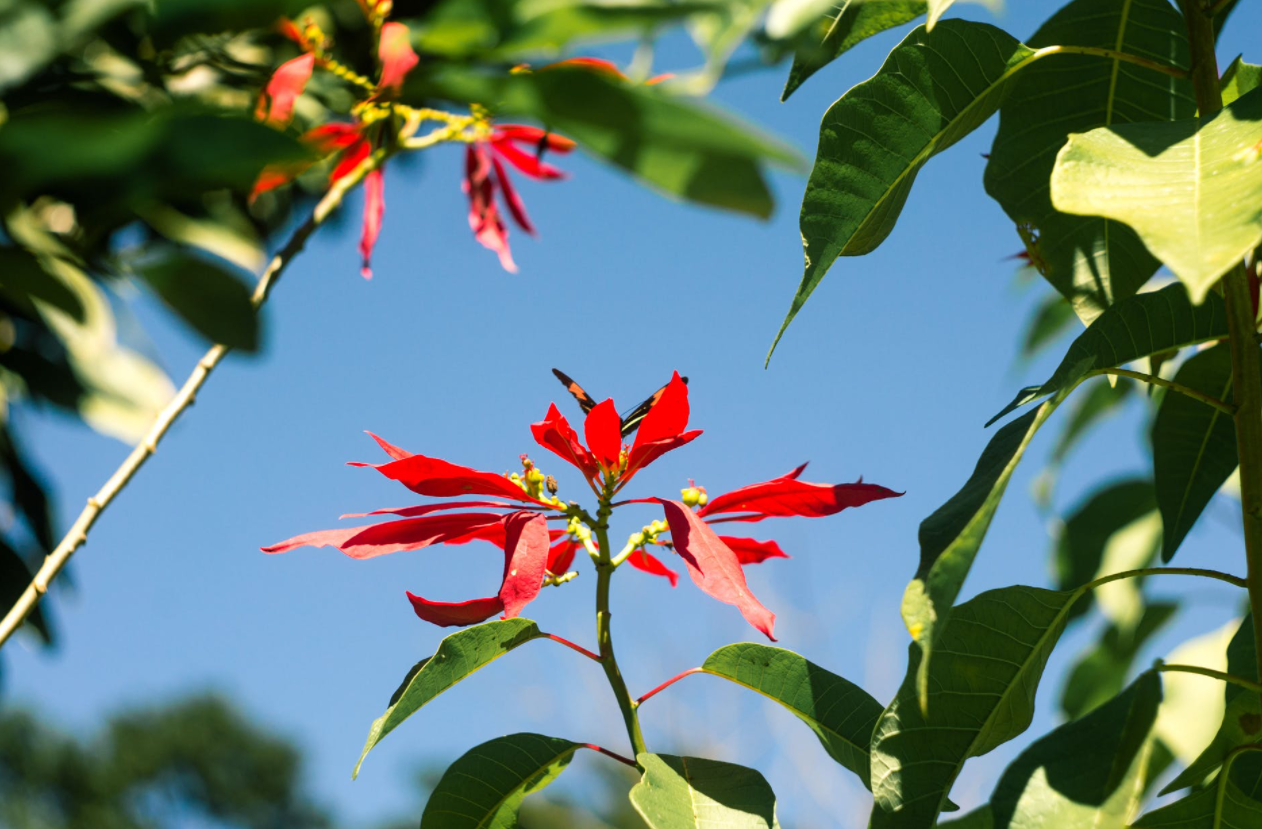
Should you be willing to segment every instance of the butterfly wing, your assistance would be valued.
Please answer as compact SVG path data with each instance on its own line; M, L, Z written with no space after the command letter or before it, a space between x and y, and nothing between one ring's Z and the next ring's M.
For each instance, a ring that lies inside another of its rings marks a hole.
M651 409L661 398L669 384L658 389L649 397L629 411L621 416L622 423L621 428L621 433L624 438L629 436L634 432ZM681 377L682 381L687 385L688 377Z
M568 392L575 398L584 414L589 413L596 405L596 401L575 381L566 374L553 367L552 372L565 387Z

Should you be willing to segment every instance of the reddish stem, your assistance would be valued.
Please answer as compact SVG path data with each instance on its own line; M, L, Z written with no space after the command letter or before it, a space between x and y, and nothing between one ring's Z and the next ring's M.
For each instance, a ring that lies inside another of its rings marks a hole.
M683 672L669 679L645 694L636 701L637 706L643 703L663 690L691 674L704 672L703 668L698 667Z
M581 746L605 755L609 757L633 768L637 768L636 762L630 759L597 745L589 743L586 743Z
M598 663L602 661L600 656L568 640L553 634L545 634L546 638L564 645Z

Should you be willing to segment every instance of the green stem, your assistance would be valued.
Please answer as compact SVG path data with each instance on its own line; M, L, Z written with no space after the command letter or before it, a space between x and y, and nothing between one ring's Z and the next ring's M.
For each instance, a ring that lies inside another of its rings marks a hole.
M1118 368L1105 368L1091 371L1088 376L1110 375L1129 378L1168 389L1210 406L1230 416L1234 416L1236 412L1236 406L1191 388L1156 375Z
M1262 363L1256 343L1257 327L1244 266L1241 262L1224 277L1223 282L1233 373L1232 386L1236 411L1234 415L1240 471L1240 486L1248 586L1255 640L1262 644ZM1192 63L1192 79L1201 119L1207 118L1219 111L1223 105L1216 58L1213 18L1196 0L1180 0L1188 31ZM1262 678L1262 647L1258 647L1256 669L1258 678Z
M599 558L596 564L597 576L596 600L598 649L602 666L618 703L635 756L647 751L634 702L619 669L613 649L609 600L611 580L616 567L609 555L608 521L611 511L608 505L611 494L607 488L602 497L594 529L599 547Z
M1030 59L1038 59L1045 56L1063 54L1089 55L1129 63L1176 78L1188 78L1188 72L1176 66L1165 64L1128 53L1105 48L1073 45L1054 45L1038 49Z
M1162 567L1158 568L1145 568L1122 571L1098 578L1077 589L1083 592L1094 589L1111 582L1128 578L1139 578L1157 575L1177 575L1203 577L1218 580L1240 588L1247 588L1247 580L1233 575L1214 570L1199 568L1183 568Z
M1167 664L1163 663L1155 666L1155 670L1159 672L1173 672L1197 674L1222 681L1229 684L1233 684L1256 693L1262 693L1262 684L1224 672L1200 666L1179 664Z

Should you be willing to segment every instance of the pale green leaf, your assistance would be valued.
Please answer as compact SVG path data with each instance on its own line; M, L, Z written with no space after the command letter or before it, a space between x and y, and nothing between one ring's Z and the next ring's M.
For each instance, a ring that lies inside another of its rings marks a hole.
M1154 274L1159 264L1129 227L1108 219L1067 215L1052 208L1049 181L1056 155L1071 133L1115 124L1194 117L1196 110L1190 81L1158 74L1146 68L1093 55L1066 55L1034 64L1022 72L1000 110L998 129L985 172L985 188L1017 225L1036 268L1070 303L1086 324L1115 301L1132 295ZM1185 68L1189 62L1186 30L1180 13L1166 0L1074 0L1061 8L1026 42L1032 47L1067 45L1110 49Z
M1057 157L1051 180L1052 202L1057 209L1067 213L1116 219L1134 228L1149 250L1187 286L1194 302L1201 303L1217 280L1262 242L1262 90L1255 90L1210 117L1171 122L1118 125L1071 136Z
M1224 71L1220 83L1224 104L1229 104L1262 85L1262 66L1251 64L1243 61L1242 56L1238 56Z
M865 786L870 788L869 775L870 765L869 750L873 727L882 710L882 705L860 687L820 667L791 651L753 643L742 643L723 647L711 654L702 665L702 670L744 686L779 703L809 726L833 760L859 775Z
M729 763L698 758L644 753L637 756L637 761L644 771L642 779L631 790L629 799L651 829L779 829L775 814L775 795L765 779L757 771Z
M409 671L402 684L392 697L386 712L373 722L366 743L353 772L356 777L368 752L390 732L423 706L456 684L510 651L528 642L545 636L533 621L521 618L488 622L453 633L442 640L434 654L418 663Z
M1224 684L1218 680L1196 674L1171 672L1163 675L1165 696L1155 729L1158 737L1170 750L1176 760L1184 765L1192 763L1211 741L1222 720L1224 712ZM1228 667L1226 652L1233 635L1237 633L1240 622L1235 620L1214 631L1182 643L1163 658L1165 662L1197 666L1224 672Z
M1163 794L1198 785L1221 767L1232 752L1242 746L1258 742L1262 733L1262 699L1256 694L1246 692L1238 694L1227 704L1222 723L1209 746L1182 772L1162 790Z
M925 14L927 7L926 0L841 0L840 4L832 1L827 5L830 13L809 30L807 43L797 50L781 98L783 102L812 75L863 41L886 30L905 24Z
M953 5L957 0L928 0L928 13L927 28L933 29L947 9ZM995 12L1001 11L1003 7L1003 0L965 0L970 2L980 3Z
M1111 623L1093 646L1083 653L1070 670L1061 694L1061 709L1069 719L1076 719L1094 710L1120 692L1139 652L1177 612L1178 605L1174 603L1155 603L1145 607L1139 621L1131 627Z

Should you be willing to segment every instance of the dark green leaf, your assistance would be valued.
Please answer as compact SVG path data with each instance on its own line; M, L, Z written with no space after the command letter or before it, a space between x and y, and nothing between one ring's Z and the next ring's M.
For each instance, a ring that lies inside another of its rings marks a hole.
M1258 682L1258 672L1256 642L1252 614L1247 613L1229 643L1227 650L1227 669L1228 673ZM1246 693L1246 689L1234 684L1225 683L1224 698L1229 703L1238 695Z
M1142 816L1133 825L1134 829L1251 829L1262 824L1262 803L1246 794L1237 783L1234 773L1220 774L1213 784L1180 800ZM1232 755L1239 758L1243 761L1243 755Z
M1145 607L1139 622L1132 626L1123 626L1113 622L1107 627L1097 643L1086 651L1071 669L1061 694L1061 709L1069 719L1076 719L1094 710L1123 689L1128 674L1140 650L1177 612L1178 605L1174 603L1155 603Z
M920 681L921 648L914 642L910 647L909 666L901 688L876 725L872 746L872 786L876 804L871 819L871 829L918 829L932 826L965 760L981 755L1022 733L1032 721L1035 695L1044 667L1066 623L1069 608L1082 591L1050 591L1023 585L985 592L953 609L940 635L925 682ZM927 709L922 709L918 688L927 688Z
M1120 366L1142 357L1227 336L1226 318L1221 297L1209 295L1201 305L1193 306L1182 284L1172 284L1157 291L1139 294L1117 302L1098 317L1070 346L1061 362L1050 378L1041 385L1023 388L1008 405L987 423L993 423L1018 408L1043 396L1054 393L1077 381L1091 370Z
M803 199L800 223L805 252L805 271L776 342L838 257L866 254L877 247L891 232L917 174L929 158L954 144L982 124L999 106L1011 80L1034 53L1002 30L982 23L947 19L928 33L922 25L909 34L892 52L875 77L852 88L826 112L822 122L816 160Z
M44 551L51 551L56 543L53 532L53 520L52 509L44 486L27 461L12 429L7 425L0 425L0 463L10 479L10 490L12 502L26 523L37 543Z
M729 763L698 758L644 753L637 756L637 761L644 770L643 778L630 791L630 800L651 829L779 829L775 814L775 795L766 781L757 771Z
M882 705L858 686L820 667L791 651L752 643L743 643L726 646L712 653L701 666L703 671L731 680L778 702L809 726L835 761L858 775L868 788L870 765L869 750L873 727L882 710Z
M1053 294L1040 303L1026 329L1026 335L1022 345L1022 356L1027 359L1034 357L1046 346L1070 329L1075 319L1072 306L1058 295Z
M1153 463L1157 497L1164 527L1162 554L1163 562L1170 560L1206 506L1238 466L1235 427L1231 417L1217 409L1174 391L1167 391L1155 418L1152 431ZM1232 372L1230 349L1224 347L1211 347L1193 356L1181 366L1174 382L1230 403Z
M35 313L35 307L31 300L37 300L63 312L76 321L83 322L84 309L80 300L65 284L45 271L35 256L19 247L0 247L0 295L20 309L29 313Z
M136 273L164 302L190 326L209 341L245 351L255 351L259 344L259 317L251 301L251 290L230 267L182 251L172 250L158 258L137 265Z
M692 201L767 217L774 206L761 169L767 163L794 167L800 160L792 150L699 103L669 95L657 87L632 84L598 73L564 67L527 74L489 75L457 70L420 74L409 84L405 100L425 101L436 97L461 103L483 103L500 115L530 118L577 141L586 150L628 171L662 191Z
M271 26L282 16L294 16L310 5L309 0L157 0L151 30L160 44L169 44L180 36L196 34L212 34Z
M532 733L519 733L496 738L473 748L454 762L446 771L429 798L421 819L421 829L511 829L518 825L517 814L524 797L547 786L564 770L581 744Z
M519 618L489 622L459 631L444 638L433 655L416 664L409 672L400 687L392 697L385 713L373 722L364 748L352 775L357 776L361 765L368 752L390 732L423 706L473 673L512 650L528 642L545 636L533 621Z
M1233 751L1244 745L1257 743L1262 736L1262 697L1235 687L1244 692L1235 695L1226 705L1223 722L1209 746L1185 769L1161 791L1165 794L1184 788L1198 786L1207 778L1221 767Z
M5 541L0 538L0 615L7 614L8 610L16 603L30 583L34 575L24 558ZM46 645L52 644L53 638L52 630L40 604L37 604L24 623L35 631L41 641Z
M879 33L911 21L924 14L927 7L925 0L842 0L841 5L809 30L808 43L798 49L781 97L783 102L813 74L864 40Z
M1022 232L1034 264L1051 284L1070 301L1081 318L1088 323L1116 300L1133 295L1155 272L1159 264L1131 229L1115 221L1094 217L1069 216L1053 209L1048 183L1057 153L1071 134L1110 124L1192 117L1196 109L1190 81L1168 77L1129 63L1082 55L1065 55L1038 63L1023 71L1000 110L999 127L986 169L984 185ZM1186 31L1180 13L1166 0L1075 0L1057 11L1027 42L1032 47L1067 45L1107 48L1186 68L1189 63Z

